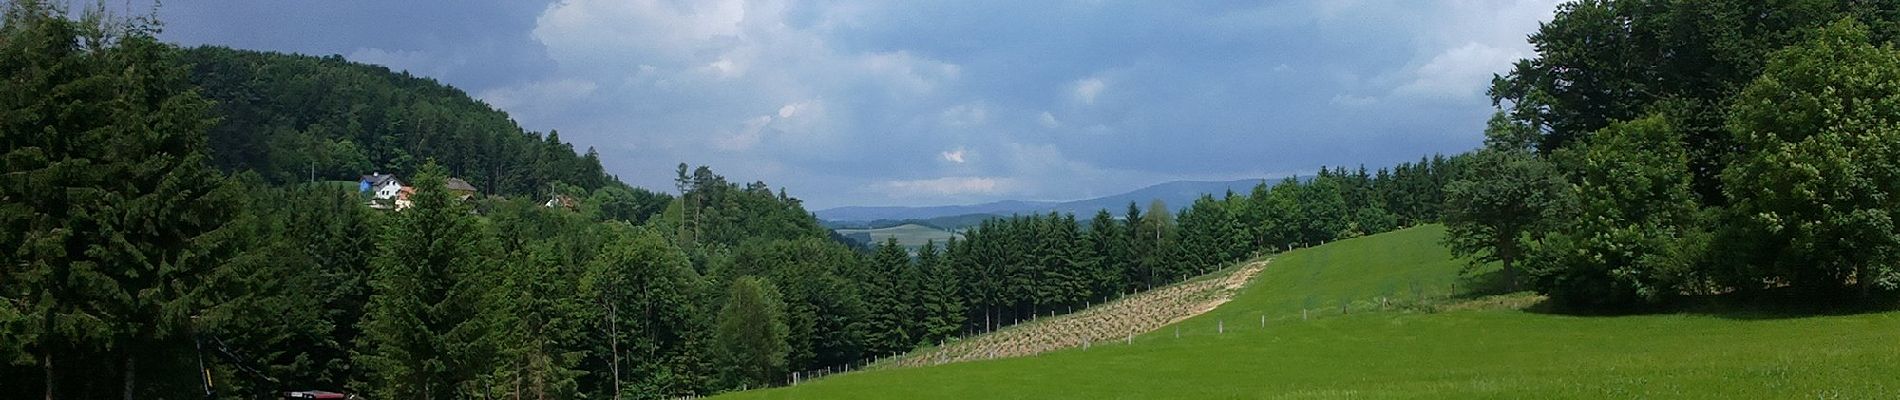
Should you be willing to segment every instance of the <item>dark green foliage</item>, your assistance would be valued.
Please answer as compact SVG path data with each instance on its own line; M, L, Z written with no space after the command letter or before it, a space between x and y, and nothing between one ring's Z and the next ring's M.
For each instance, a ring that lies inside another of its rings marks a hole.
M366 368L371 386L383 398L452 398L473 397L481 388L476 381L495 361L493 329L484 318L482 305L489 295L497 256L486 251L495 247L486 241L486 229L469 213L469 206L458 201L446 190L444 170L430 162L421 168L413 181L417 188L411 208L392 215L382 234L377 257L373 260L372 293L364 320L358 362Z
M747 276L734 281L728 294L726 303L719 313L717 328L717 344L731 371L730 379L740 386L761 387L781 382L787 363L787 327L784 321L783 306L777 292L769 282L763 279Z
M598 233L612 238L602 244L598 257L591 261L580 280L580 293L585 297L593 329L588 336L602 339L603 345L595 350L593 358L606 364L594 373L607 376L599 382L613 394L599 397L655 398L701 393L709 386L700 380L708 371L700 369L700 362L710 356L701 348L709 339L700 307L694 294L700 281L685 256L656 232L622 225L609 225Z
M590 190L620 185L604 173L593 150L578 155L572 144L561 142L554 131L543 135L523 130L504 114L452 87L378 66L348 62L337 56L321 57L207 47L184 50L180 61L190 65L190 78L204 95L217 102L215 110L222 118L208 133L214 163L227 171L254 170L276 183L351 179L377 171L408 177L427 159L438 160L450 176L466 179L484 193L538 196L550 185L559 182Z
M1900 125L1900 53L1890 45L1872 45L1865 25L1845 20L1820 31L1802 45L1775 54L1763 75L1743 91L1731 112L1730 127L1744 149L1722 179L1733 208L1733 235L1747 244L1736 249L1751 269L1739 283L1742 289L1756 289L1744 282L1778 281L1804 290L1846 292L1865 297L1875 291L1900 289L1900 230L1893 221L1900 205Z
M867 316L862 328L865 333L864 351L877 355L887 355L895 352L907 350L915 343L909 335L915 330L909 325L914 321L911 300L906 296L914 293L903 277L910 275L911 259L902 246L893 238L877 246L871 261L856 279L867 289L863 293Z
M1560 163L1576 201L1530 235L1542 239L1536 264L1540 288L1563 302L1582 306L1615 307L1655 303L1677 295L1794 289L1801 294L1862 298L1900 286L1893 267L1900 244L1888 214L1897 206L1888 198L1900 176L1889 171L1898 161L1890 151L1896 75L1892 44L1900 35L1900 5L1892 1L1799 1L1787 2L1624 0L1571 2L1561 6L1555 18L1530 37L1538 57L1518 62L1511 74L1495 79L1491 94L1506 110L1507 135L1492 134L1494 147L1533 147Z
M595 221L621 221L638 225L663 212L668 205L674 201L673 197L667 194L654 192L644 189L610 185L594 191L585 201L583 208Z
M706 166L697 167L689 176L687 163L678 165L676 182L681 193L678 214L661 224L675 228L671 233L684 247L711 246L736 246L748 239L780 239L825 238L827 231L819 225L815 217L803 209L801 201L786 195L782 190L775 194L764 182L753 182L742 187L713 172Z
M957 275L947 256L942 254L932 241L921 248L916 259L917 270L922 274L914 308L914 315L921 324L921 328L915 337L920 344L930 344L956 336L961 331L966 320ZM953 237L944 247L950 249L959 245Z
M1696 221L1697 206L1690 185L1687 155L1682 147L1680 134L1661 116L1624 123L1616 123L1584 140L1584 145L1561 150L1553 157L1568 179L1566 198L1575 200L1551 211L1550 234L1533 250L1525 267L1533 287L1564 306L1595 308L1624 307L1653 303L1676 295L1691 284L1709 237Z
M1292 229L1292 234L1297 243L1316 245L1334 240L1347 233L1350 222L1348 205L1341 191L1340 179L1336 176L1323 173L1306 184L1299 186L1295 196L1293 216L1292 222L1297 222Z
M1467 167L1468 176L1446 186L1445 221L1448 230L1446 242L1455 255L1471 258L1473 266L1491 262L1502 262L1504 279L1510 290L1517 288L1517 261L1521 260L1527 246L1528 236L1547 211L1552 210L1560 199L1561 177L1544 160L1526 151L1510 149L1487 148L1472 154Z
M203 311L201 338L222 357L207 355L211 362L230 363L218 380L224 384L220 392L241 397L266 397L283 388L342 389L361 372L348 358L360 331L358 325L368 299L369 259L375 255L377 223L354 189L310 185L286 188L269 188L245 174L246 192L251 194L243 206L234 208L243 216L246 254L223 266L218 306Z
M732 282L748 275L769 279L782 295L789 348L785 364L797 371L844 365L858 361L864 353L865 334L863 330L867 307L860 292L861 282L854 280L865 266L859 255L837 243L815 238L793 240L751 240L735 249L730 268L719 272L723 282Z
M1495 80L1490 95L1508 108L1511 118L1529 125L1543 134L1537 141L1541 152L1548 154L1615 122L1640 118L1661 102L1678 102L1677 130L1682 131L1696 190L1702 203L1720 205L1724 200L1720 176L1736 146L1726 128L1725 108L1731 99L1761 74L1772 54L1785 47L1802 43L1814 30L1846 17L1878 27L1870 36L1879 43L1887 43L1900 36L1900 2L1889 0L1861 1L1807 0L1768 2L1744 0L1694 1L1660 0L1582 0L1559 5L1557 15L1529 38L1539 55L1518 62L1509 74Z
M206 162L204 132L212 122L209 103L188 88L183 72L168 62L175 52L152 38L153 27L140 23L117 25L89 12L84 21L67 20L59 7L28 1L6 4L0 30L0 132L0 249L0 325L0 352L11 365L38 366L27 370L6 369L6 375L43 379L4 379L11 393L23 396L42 391L45 397L88 398L186 395L197 389L191 354L192 319L212 298L219 267L241 250L238 235L245 227L222 208L244 195Z

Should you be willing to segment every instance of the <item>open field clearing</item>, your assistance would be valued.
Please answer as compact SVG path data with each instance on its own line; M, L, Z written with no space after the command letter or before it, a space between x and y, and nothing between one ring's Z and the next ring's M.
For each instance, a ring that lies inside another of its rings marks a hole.
M857 234L869 234L873 242L868 244L875 245L881 243L891 238L896 238L900 245L908 249L915 249L932 240L940 246L951 237L961 237L958 234L939 229L917 224L906 224L886 228L874 229L840 229L836 230L839 234L849 236Z
M1674 314L1604 317L1543 314L1520 309L1537 298L1517 295L1467 300L1450 297L1459 265L1437 243L1444 229L1427 226L1281 254L1235 297L1215 310L1134 338L1132 345L1116 341L1017 358L869 371L836 376L788 388L736 393L729 398L1354 398L1894 398L1900 395L1900 312L1829 316L1777 317L1758 314Z

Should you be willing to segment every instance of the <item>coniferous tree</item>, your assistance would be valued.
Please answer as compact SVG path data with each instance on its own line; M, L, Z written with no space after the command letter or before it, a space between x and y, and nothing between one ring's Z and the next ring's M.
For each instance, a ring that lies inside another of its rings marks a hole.
M358 362L367 369L372 388L384 398L468 398L476 392L476 379L488 369L494 354L490 327L486 323L482 305L491 285L487 280L494 257L486 252L484 228L470 215L468 206L454 198L446 188L443 168L427 162L414 179L413 206L392 215L379 244L379 255L373 260L372 293L364 321Z
M923 321L921 334L916 337L924 344L934 343L957 335L965 320L964 311L959 297L957 277L949 260L942 253L934 241L927 241L925 245L919 249L917 260L918 269L923 276L923 282L918 293L919 301L916 307L918 320ZM957 239L953 236L943 247L952 248L957 246Z
M184 361L190 349L191 316L203 311L216 267L239 252L230 214L220 206L235 203L241 194L207 163L203 133L214 121L206 114L211 104L187 88L182 71L169 61L173 51L153 38L155 26L109 21L93 10L80 21L67 20L59 7L31 0L6 5L0 33L0 94L0 180L0 248L0 304L0 325L8 343L0 346L21 353L8 361L40 365L43 378L38 384L49 399L86 387L117 391L127 398L153 395L182 397L197 387Z
M911 264L909 255L894 237L878 246L872 261L858 278L864 288L863 292L867 309L867 318L864 325L865 341L865 350L875 355L882 355L909 349L915 343L910 336L908 327L913 320L911 307L905 300L906 291L898 278Z
M1094 297L1116 294L1126 287L1124 272L1127 268L1128 254L1126 235L1122 233L1122 227L1107 210L1100 210L1091 221L1088 236L1094 251L1091 291Z

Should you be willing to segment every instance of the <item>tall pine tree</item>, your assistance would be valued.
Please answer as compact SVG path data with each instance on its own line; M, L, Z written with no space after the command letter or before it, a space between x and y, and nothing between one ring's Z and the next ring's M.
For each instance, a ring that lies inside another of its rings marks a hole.
M481 310L489 283L483 280L494 258L484 252L485 229L470 215L469 208L446 189L444 169L428 162L414 178L413 206L392 215L383 233L378 255L373 261L372 294L363 325L359 360L369 371L371 387L383 398L441 399L470 397L478 388L473 385L480 374L487 371L494 352Z

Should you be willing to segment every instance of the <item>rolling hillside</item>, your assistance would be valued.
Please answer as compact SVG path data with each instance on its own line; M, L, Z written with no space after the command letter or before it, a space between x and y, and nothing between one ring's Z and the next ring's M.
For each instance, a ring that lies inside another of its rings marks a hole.
M1900 392L1900 381L1892 377L1900 358L1894 343L1900 328L1900 312L1831 316L1785 316L1750 314L1675 314L1599 317L1542 314L1523 309L1538 298L1522 295L1467 299L1455 296L1459 265L1439 244L1444 228L1425 226L1280 254L1230 301L1209 312L1134 338L1131 345L1116 341L1025 357L870 371L831 377L787 388L735 393L729 398L1089 398L1632 398L1884 398Z
M940 245L953 237L962 237L959 234L932 227L916 224L905 224L891 227L871 229L840 229L834 230L839 234L872 246L882 243L888 239L897 239L900 245L909 249L915 249L933 241Z

